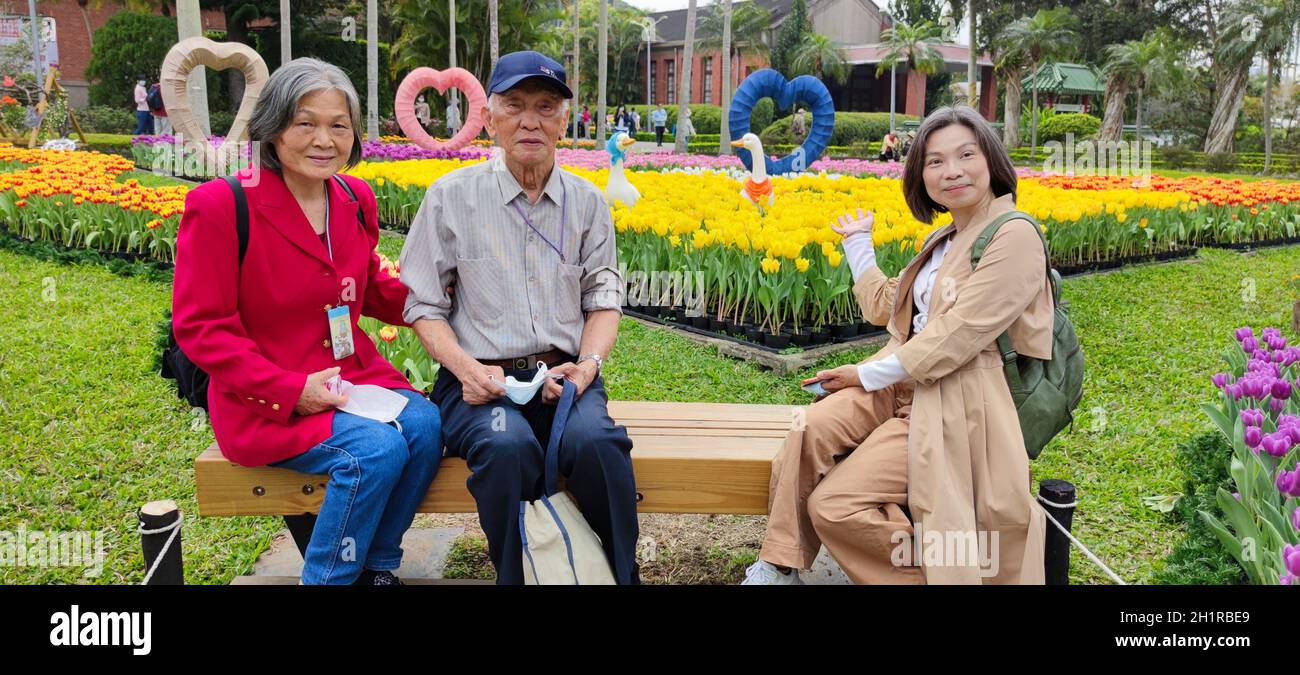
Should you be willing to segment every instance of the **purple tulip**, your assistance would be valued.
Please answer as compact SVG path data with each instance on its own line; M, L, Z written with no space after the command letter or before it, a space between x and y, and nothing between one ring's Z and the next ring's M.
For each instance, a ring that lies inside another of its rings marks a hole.
M1240 502L1240 494L1237 492L1233 492L1232 494L1234 498L1235 499Z
M1292 387L1291 383L1284 379L1276 379L1271 386L1271 394L1273 399L1284 401L1289 398L1292 392Z
M1263 424L1264 415L1262 411L1254 408L1245 408L1240 411L1240 416L1245 427L1257 427Z
M1271 354L1267 349L1257 348L1252 353L1251 358L1259 361L1270 362L1271 358Z
M1216 388L1223 389L1228 382L1229 373L1223 372L1219 372L1212 376L1212 382Z
M1283 556L1287 570L1293 576L1300 576L1300 546L1286 545L1284 548Z
M1292 471L1280 470L1275 481L1275 485L1281 494L1288 496L1300 496L1300 472L1296 471Z
M1246 353L1253 353L1258 347L1259 343L1254 337L1247 337L1241 341L1242 350Z
M1285 400L1271 399L1269 403L1270 410L1275 414L1280 414L1285 408L1286 404Z
M1253 330L1249 327L1243 327L1237 328L1234 332L1236 339L1240 341L1253 336Z
M1279 577L1281 585L1290 585L1294 577L1288 573L1284 573Z
M1300 508L1297 508L1292 512L1291 517L1291 523L1296 530L1300 532Z
M1259 448L1263 439L1263 432L1257 427L1252 426L1246 428L1244 432L1244 440L1247 446L1251 448Z
M1292 444L1288 434L1273 433L1265 435L1261 441L1261 446L1262 450L1272 456L1277 457L1285 456L1290 449Z
M1232 396L1234 400L1240 400L1243 395L1242 386L1239 384L1231 384L1226 387L1227 393Z

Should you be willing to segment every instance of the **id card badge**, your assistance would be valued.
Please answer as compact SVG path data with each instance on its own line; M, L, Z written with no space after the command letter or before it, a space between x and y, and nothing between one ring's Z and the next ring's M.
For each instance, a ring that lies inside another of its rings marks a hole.
M343 305L327 310L334 358L338 360L354 354L354 349L350 320L349 306Z

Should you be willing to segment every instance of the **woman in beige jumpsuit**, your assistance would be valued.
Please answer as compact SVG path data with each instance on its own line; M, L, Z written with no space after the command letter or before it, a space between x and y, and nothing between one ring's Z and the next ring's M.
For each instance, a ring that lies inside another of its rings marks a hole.
M995 131L970 108L942 108L925 119L904 169L903 190L915 218L929 224L937 213L951 212L953 221L934 231L921 251L896 278L887 278L874 264L870 213L841 217L838 226L855 278L853 291L868 321L887 325L891 340L867 361L817 373L828 394L809 407L802 426L792 429L773 463L769 494L769 523L759 559L747 572L746 584L798 584L797 570L809 568L823 544L854 583L939 584L1042 584L1044 519L1032 496L1026 450L995 339L1006 330L1018 354L1050 359L1053 308L1043 243L1030 220L1013 219L1004 223L989 243L975 272L971 270L971 246L984 227L999 215L1015 209L1016 173Z

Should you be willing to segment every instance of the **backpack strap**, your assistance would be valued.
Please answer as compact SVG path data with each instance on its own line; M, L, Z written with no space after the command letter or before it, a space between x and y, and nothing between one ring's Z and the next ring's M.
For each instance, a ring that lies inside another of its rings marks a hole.
M986 248L1001 226L1006 222L1013 219L1024 219L1034 225L1034 229L1044 246L1047 276L1052 288L1054 307L1059 305L1060 291L1060 277L1051 267L1050 250L1036 220L1025 212L1013 210L996 217L981 233L972 245L971 256L972 271L975 270ZM1003 331L996 341L1005 366L1013 362L1019 357L1012 345L1008 332Z
M364 228L365 222L363 210L360 201L355 193L347 182L342 176L336 174L332 177L348 195L351 199L357 203L357 217L358 221Z
M249 239L249 215L246 197L238 176L224 176L225 181L230 187L234 197L236 216L236 228L239 244L239 261L241 265L246 253Z

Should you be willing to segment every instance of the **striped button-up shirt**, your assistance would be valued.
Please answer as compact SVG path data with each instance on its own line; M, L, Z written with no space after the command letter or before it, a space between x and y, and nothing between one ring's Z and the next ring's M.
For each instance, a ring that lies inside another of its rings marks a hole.
M557 349L570 354L578 354L586 312L610 309L621 312L626 287L618 270L614 228L603 194L593 183L554 166L539 202L532 204L499 155L493 159L453 171L440 178L429 189L413 221L400 257L401 280L410 290L404 312L404 320L447 319L462 348L476 359L498 360L515 358ZM561 208L568 212L561 234ZM444 289L454 283L454 299ZM521 216L520 210L531 220L534 231Z

